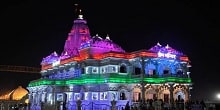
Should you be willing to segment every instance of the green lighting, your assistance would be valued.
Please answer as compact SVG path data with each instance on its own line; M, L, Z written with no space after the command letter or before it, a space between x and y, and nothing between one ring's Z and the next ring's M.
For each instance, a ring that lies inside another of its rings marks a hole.
M65 81L63 80L55 80L54 83L55 81L55 85L65 85Z
M191 79L190 78L186 78L172 77L165 77L161 78L144 78L144 81L148 83L161 83L170 82L185 83L191 83Z
M56 85L60 86L69 85L75 85L90 84L94 84L111 83L125 83L129 84L134 83L139 83L141 82L141 78L133 78L129 75L120 75L116 73L113 73L109 74L83 74L80 78L68 79L63 80L57 79L58 80L45 79L41 79L30 82L28 86L30 87L44 85ZM155 84L165 83L168 82L185 83L191 83L191 79L189 78L171 77L159 77L161 78L155 77L157 78L152 77L145 78L142 80L146 83Z

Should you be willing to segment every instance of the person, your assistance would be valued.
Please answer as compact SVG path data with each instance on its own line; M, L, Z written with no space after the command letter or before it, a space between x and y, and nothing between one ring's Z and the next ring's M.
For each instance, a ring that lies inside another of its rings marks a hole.
M200 103L202 107L202 110L205 110L206 109L206 105L204 101L202 100L201 99Z
M125 106L125 110L130 110L129 101L128 101Z
M114 100L111 101L112 109L110 110L116 110L116 101Z
M81 110L81 105L82 101L81 100L77 100L77 110Z

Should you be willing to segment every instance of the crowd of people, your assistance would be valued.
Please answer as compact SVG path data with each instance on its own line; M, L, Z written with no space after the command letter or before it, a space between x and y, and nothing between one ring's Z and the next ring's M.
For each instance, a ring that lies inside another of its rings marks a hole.
M144 103L140 103L137 105L129 105L129 102L127 102L126 106L121 109L124 110L215 110L215 107L213 106L207 106L203 100L199 101L197 100L193 101L189 100L191 101L185 101L182 99L178 99L173 102L175 103L171 103L165 102L161 99L148 99L150 100L146 100Z

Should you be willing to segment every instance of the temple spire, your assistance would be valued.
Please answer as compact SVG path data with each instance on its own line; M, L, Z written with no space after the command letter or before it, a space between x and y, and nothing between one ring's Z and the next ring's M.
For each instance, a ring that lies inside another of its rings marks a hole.
M81 11L82 11L80 8L79 12L78 19L83 19L83 16Z
M169 47L168 43L165 48L169 48Z
M109 40L110 40L110 38L108 34L107 33L106 39Z
M158 41L157 44L158 46L162 46L161 45Z
M78 51L82 43L84 43L91 39L89 28L87 24L87 22L83 17L81 9L80 9L78 4L74 4L75 8L74 13L74 19L72 28L69 33L66 41L64 47L64 52L62 53L68 52L66 53L70 56L78 56L79 54L79 52Z
M75 8L74 12L78 20L79 19L83 19L82 11L79 7L79 4L76 3L74 4Z

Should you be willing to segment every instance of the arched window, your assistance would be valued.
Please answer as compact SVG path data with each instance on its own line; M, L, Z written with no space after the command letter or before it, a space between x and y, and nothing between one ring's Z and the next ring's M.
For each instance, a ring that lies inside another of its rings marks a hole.
M169 70L167 69L166 68L163 72L163 74L169 74Z
M86 70L87 75L88 74L91 74L92 72L92 67L88 67Z
M177 75L182 75L183 73L184 72L180 69L177 70Z
M153 75L156 75L156 70L154 68L153 73Z
M127 73L126 68L125 64L124 66L123 64L120 68L120 73Z
M98 73L98 68L96 67L92 67L92 73Z
M85 69L83 68L81 68L81 74L85 74Z
M141 74L141 68L135 67L135 72L134 70L135 75L137 75Z
M156 70L155 69L152 69L148 70L148 75L156 75Z
M120 100L126 100L126 96L124 92L121 92L120 95Z
M134 102L138 102L141 101L141 93L139 92L134 92L133 94L133 98Z
M150 63L146 65L145 70L147 75L151 76L156 75L156 66L152 63Z
M177 92L176 93L176 100L180 100L183 99L184 100L185 99L185 95L183 91L179 91Z
M104 67L102 68L101 69L101 73L105 73L105 71Z
M115 67L116 66L112 67L112 72L114 73L118 72L117 68Z

